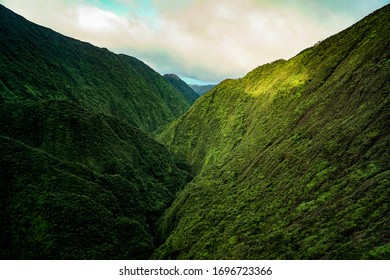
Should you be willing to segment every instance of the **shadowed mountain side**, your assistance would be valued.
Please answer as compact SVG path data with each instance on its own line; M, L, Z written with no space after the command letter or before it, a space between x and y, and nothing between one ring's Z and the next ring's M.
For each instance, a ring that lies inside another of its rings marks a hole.
M178 75L172 74L166 74L162 76L179 92L183 95L188 103L192 105L199 97L199 95L186 83L177 76Z
M175 159L162 145L158 144L138 129L119 119L88 111L73 102L65 101L24 102L1 104L0 109L0 144L1 194L2 231L0 235L1 259L147 259L154 249L153 236L155 222L165 208L170 205L176 192L186 184L189 179L189 173L181 168L186 167Z
M390 157L389 115L390 67L390 5L372 14L346 30L327 39L287 61L282 60L259 67L238 80L226 80L198 100L188 112L156 137L176 152L183 154L192 164L198 175L179 195L160 221L160 240L167 240L154 254L154 258L208 259L386 259L390 257L389 237Z
M107 50L64 36L49 29L30 22L0 5L0 102L24 100L73 100L91 110L122 118L136 124L145 131L150 132L174 119L184 113L190 105L163 77L138 59L124 55L117 55Z

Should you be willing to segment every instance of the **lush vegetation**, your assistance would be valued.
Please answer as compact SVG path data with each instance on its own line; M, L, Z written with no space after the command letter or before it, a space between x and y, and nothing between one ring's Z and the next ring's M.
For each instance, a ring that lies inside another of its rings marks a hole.
M148 258L181 259L389 259L390 136L389 132L390 50L390 4L348 29L302 52L288 61L281 60L258 67L239 80L226 80L203 96L181 117L164 127L169 122L185 112L193 101L183 93L181 81L169 82L137 59L113 53L64 36L29 22L0 5L0 215L0 259L144 259ZM153 131L156 140L168 145L169 150L146 134Z
M190 178L185 165L176 159L161 145L157 143L138 129L119 119L91 112L70 101L51 101L29 102L3 104L0 108L0 170L0 211L2 215L0 239L0 258L47 259L147 259L154 250L155 245L153 239L156 221L166 207L173 201L175 193L187 183Z
M197 101L190 111L159 134L157 138L188 159L198 175L179 195L160 221L159 238L166 241L154 254L154 258L209 259L390 259L390 238L389 200L390 194L390 128L389 124L390 108L390 56L390 6L388 5L353 26L286 61L282 60L257 68L241 79L224 81Z
M142 62L135 58L124 55L117 55L111 52L71 38L66 37L51 30L34 24L8 10L4 6L0 6L0 88L1 92L0 101L41 100L73 100L91 110L122 118L134 123L144 131L150 132L176 118L186 111L190 105L164 78Z
M199 95L187 84L176 75L174 74L165 74L163 77L180 93L181 93L189 104L193 104L199 97Z
M31 23L0 5L0 213L2 217L0 224L0 259L147 259L154 251L156 244L153 239L156 229L156 221L173 201L176 192L191 179L188 166L143 132L153 130L178 116L190 106L184 98L161 76L137 59L123 55L116 55L106 50L72 39Z

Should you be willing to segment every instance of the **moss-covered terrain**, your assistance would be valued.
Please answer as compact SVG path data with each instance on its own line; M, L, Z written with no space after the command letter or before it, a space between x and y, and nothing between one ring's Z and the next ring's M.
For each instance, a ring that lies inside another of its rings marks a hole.
M389 217L390 179L389 149L390 83L390 6L386 6L346 30L327 39L287 61L282 60L259 67L238 80L226 80L198 100L191 109L157 136L160 141L169 145L172 150L185 156L198 175L179 195L160 221L160 239L163 244L154 254L154 258L208 259L390 259L390 221Z
M390 5L380 9L346 30L327 39L287 61L281 60L258 67L241 79L224 81L196 101L187 112L191 102L160 75L135 58L119 55L67 37L29 22L0 5L0 216L0 259L346 259L389 259L390 135L390 56Z
M155 244L156 221L173 201L176 192L191 179L188 166L146 134L176 118L188 108L189 104L164 78L136 58L116 54L64 36L29 22L0 5L0 213L2 218L0 224L0 259L147 259L154 252Z
M190 107L190 103L161 76L144 63L133 57L125 55L117 55L107 50L64 36L49 29L30 22L0 5L0 89L2 93L0 97L0 102L28 100L72 100L91 110L125 119L130 122L134 123L143 130L149 132L173 120L182 114Z
M41 102L21 102L2 105L0 109L0 211L2 217L0 239L0 258L5 259L147 259L155 249L153 238L156 220L173 201L175 193L191 179L185 165L176 159L161 145L157 143L137 128L120 119L90 112L69 101L43 101Z

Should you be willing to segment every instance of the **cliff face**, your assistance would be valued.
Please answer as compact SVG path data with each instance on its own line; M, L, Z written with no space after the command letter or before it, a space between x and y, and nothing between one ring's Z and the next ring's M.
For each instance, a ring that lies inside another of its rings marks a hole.
M386 6L349 28L302 52L288 61L282 60L257 68L241 79L225 81L199 99L189 112L174 122L156 138L168 144L171 149L184 155L194 167L198 175L179 195L172 206L166 212L160 224L160 238L166 242L155 253L155 258L270 259L332 259L389 258L388 200L389 194L389 77L389 45L390 31L389 20L390 6Z

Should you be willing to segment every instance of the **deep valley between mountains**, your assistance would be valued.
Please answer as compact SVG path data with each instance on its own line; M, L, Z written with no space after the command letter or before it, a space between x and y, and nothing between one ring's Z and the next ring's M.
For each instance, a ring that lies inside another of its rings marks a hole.
M136 58L117 54L65 36L28 21L0 4L0 215L0 259L390 259L390 222L389 218L390 178L390 5L381 8L347 29L303 51L293 58L260 66L239 79L227 79L216 86L190 87L175 74L161 75Z

